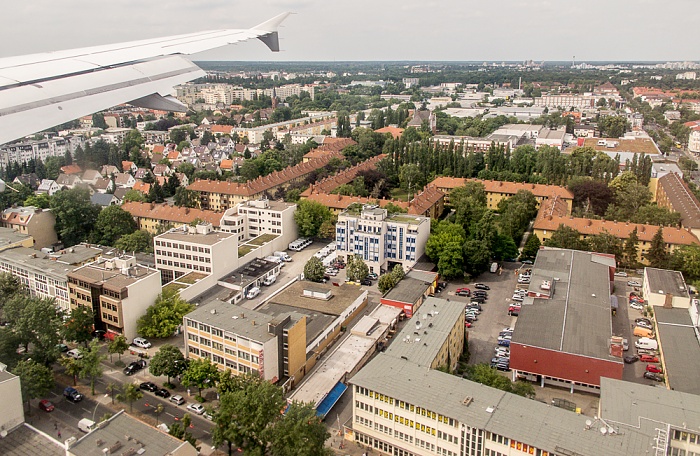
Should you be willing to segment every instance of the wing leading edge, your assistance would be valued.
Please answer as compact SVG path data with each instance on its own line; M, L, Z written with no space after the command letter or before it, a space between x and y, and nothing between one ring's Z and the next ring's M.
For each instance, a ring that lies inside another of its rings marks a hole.
M206 73L180 54L191 54L256 38L260 39L274 52L279 51L278 26L291 13L283 13L250 29L236 29L218 30L78 49L5 58L0 59L0 145L5 143L88 114L130 101L139 106L177 110L179 103L163 98L172 91L173 86L201 77Z

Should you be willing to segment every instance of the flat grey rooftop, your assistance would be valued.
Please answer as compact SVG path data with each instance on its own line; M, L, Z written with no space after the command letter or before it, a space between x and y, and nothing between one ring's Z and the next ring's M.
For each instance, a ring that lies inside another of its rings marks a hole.
M238 234L216 231L205 234L195 233L185 233L179 230L177 231L170 231L157 237L161 240L165 240L185 242L206 245L214 245L233 236Z
M420 366L430 367L437 354L457 322L461 319L463 325L464 303L429 297L395 337L395 339L386 351L387 356L406 359Z
M274 323L279 322L287 316L283 314L275 315L271 315L242 307L241 306L217 300L214 300L201 305L196 309L185 316L186 318L213 326L217 328L237 334L262 343L275 337L275 335L268 333L268 323Z
M448 417L469 426L506 436L552 453L586 456L626 456L632 454L645 454L653 437L630 428L612 437L601 435L597 429L585 430L587 417L559 408L492 388L449 374L419 366L412 362L381 353L351 379L351 383Z
M319 336L336 318L335 316L296 307L268 302L256 309L260 313L265 314L276 320L281 320L287 315L292 315L292 320L297 321L306 316L306 343L307 345Z
M6 261L11 264L15 264L24 268L55 278L62 280L67 280L66 275L75 269L75 266L64 264L49 259L47 255L39 251L30 248L20 247L16 247L0 252L0 261Z
M229 283L244 288L278 266L277 263L260 258L257 258L243 265L229 274L219 279L219 281Z
M0 248L4 247L4 246L13 244L18 242L22 242L26 240L31 238L31 236L21 233L11 228L0 227Z
M609 354L609 345L612 334L612 323L611 316L609 259L586 252L561 249L542 249L538 253L533 269L531 282L528 290L531 294L540 291L543 281L550 281L552 285L552 297L548 299L536 298L526 299L516 324L512 342L601 359L621 361Z
M675 297L680 297L689 298L689 292L681 272L677 271L647 267L645 270L646 279L648 283L648 288L652 293L669 294Z
M662 307L655 307L659 345L662 352L666 376L670 387L676 391L700 395L700 346L688 309L680 308L667 309Z
M70 448L70 452L76 456L105 456L104 448L115 448L110 454L126 454L132 447L136 454L147 456L160 456L172 453L183 445L189 444L131 417L122 411L109 420L100 424L99 428L84 436Z
M601 417L607 421L626 424L630 426L637 426L646 424L653 428L659 427L659 422L668 424L680 428L694 429L696 433L700 426L700 396L685 392L669 390L662 386L650 388L648 385L607 378L601 378L601 395L600 400Z
M385 295L381 298L383 299L406 303L414 304L424 295L431 285L431 283L421 280L414 279L409 277L405 277Z
M0 439L0 454L4 456L65 456L66 452L64 448L57 441L38 431L30 425L25 423L10 431L5 438Z
M342 284L338 287L330 284L316 283L304 280L300 280L288 287L283 291L272 297L268 302L326 314L338 316L366 292L356 285ZM308 290L325 293L330 290L332 296L328 301L309 297L303 295L304 290Z

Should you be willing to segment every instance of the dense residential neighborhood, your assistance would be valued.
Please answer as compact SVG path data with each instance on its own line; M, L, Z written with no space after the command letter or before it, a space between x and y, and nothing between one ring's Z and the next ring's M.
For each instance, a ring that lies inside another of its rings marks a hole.
M492 456L700 455L700 85L697 62L397 62L192 62L180 56L200 49L135 60L140 78L120 74L125 88L165 78L174 92L129 99L27 136L25 124L3 135L17 139L0 145L0 394L5 412L0 419L0 455L197 454L315 455ZM27 109L71 100L100 95L108 86L82 88L90 79L80 79L81 92L14 106L0 97L0 117ZM287 13L242 32L278 52L277 27ZM0 66L0 91L56 83L47 74L28 81ZM58 79L91 75L83 63Z

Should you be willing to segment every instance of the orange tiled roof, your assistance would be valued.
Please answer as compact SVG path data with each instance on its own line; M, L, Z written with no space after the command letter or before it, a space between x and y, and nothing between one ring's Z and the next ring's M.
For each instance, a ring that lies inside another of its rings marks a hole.
M675 173L669 173L660 178L658 181L657 196L659 190L662 190L671 206L672 210L681 214L681 226L688 228L700 228L700 202L680 176Z
M168 159L172 161L172 160L176 160L180 159L181 154L177 151L170 151L167 156Z
M354 166L341 171L334 175L326 178L310 186L302 195L305 196L313 192L330 193L338 187L349 183L356 178L359 172L376 168L377 163L387 156L386 154L380 154Z
M171 206L165 203L161 204L138 202L126 202L120 207L136 218L148 218L152 219L186 224L198 219L211 223L215 226L219 226L222 213L214 211L188 208L177 206Z
M542 201L538 212L544 216L557 216L564 217L570 215L568 206L566 202L561 198L555 196Z
M237 183L225 181L198 180L191 184L186 188L199 192L246 196L246 197L255 195L306 175L314 171L327 165L331 158L342 158L341 152L335 152L326 156L301 163L253 180L245 183Z
M164 152L165 148L165 146L163 145L154 145L152 151L152 153L157 154L161 154Z
M143 183L145 182L138 180L140 181L136 181L136 182L132 188L134 190L139 191L145 194L147 194L150 192L151 184L147 183Z
M499 181L446 177L438 177L429 184L440 189L446 189L450 190L464 186L467 182L472 181L479 182L483 184L487 193L499 193L513 195L522 190L530 191L536 197L546 198L556 196L565 199L574 199L574 194L562 186Z
M436 188L431 186L426 186L423 190L412 199L409 203L408 213L411 214L421 215L427 212L432 206L445 197L444 193Z
M233 168L233 160L229 159L225 159L220 162L219 167L223 170L232 170Z
M307 196L306 199L318 202L331 209L344 210L353 203L368 204L378 202L380 207L384 207L390 203L405 209L409 209L409 203L397 200L379 199L375 199L367 197L348 196L336 194L322 193L314 193Z
M382 134L386 133L390 133L394 139L397 139L401 137L404 131L404 129L396 127L389 126L378 129L374 132Z
M232 130L233 130L233 126L225 125L212 125L211 128L211 133L216 134L216 133L223 134L231 134Z
M122 169L124 172L128 172L132 167L134 164L134 162L130 161L122 161Z
M640 241L650 242L657 231L660 227L652 225L589 219L583 218L577 218L568 216L546 215L540 210L534 222L534 229L556 231L561 224L571 228L575 229L584 235L591 235L600 234L605 231L621 239L627 239L635 228L637 228L637 235ZM668 244L683 245L700 244L700 240L687 229L671 227L663 227L663 234L664 242Z
M77 174L82 172L81 168L77 165L73 164L71 165L67 165L60 168L61 172L68 175L73 174Z

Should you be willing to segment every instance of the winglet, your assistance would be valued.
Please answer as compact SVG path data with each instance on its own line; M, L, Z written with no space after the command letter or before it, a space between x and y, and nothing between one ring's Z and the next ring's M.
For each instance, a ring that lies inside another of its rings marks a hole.
M285 20L291 13L289 12L285 12L275 17L252 28L254 30L269 32L264 35L258 36L258 39L265 43L272 52L279 52L279 41L277 29L281 22Z

